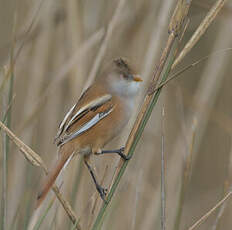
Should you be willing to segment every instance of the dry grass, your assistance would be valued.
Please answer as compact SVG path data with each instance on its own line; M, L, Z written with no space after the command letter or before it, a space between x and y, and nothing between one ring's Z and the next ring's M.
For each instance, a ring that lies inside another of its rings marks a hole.
M209 22L216 11L212 12L211 8L225 2L206 0L192 2L188 16L190 21L180 44L176 40L175 35L167 46L168 28L174 28L174 24L169 25L176 3L168 0L156 1L147 0L93 1L35 1L22 0L20 4L15 1L1 2L0 13L0 50L0 104L1 120L9 121L11 112L11 122L7 123L13 133L40 155L47 167L56 156L56 149L52 142L59 122L69 108L77 99L82 91L92 80L102 63L116 56L126 56L133 62L144 79L144 90L138 99L138 105L144 103L144 94L152 100L158 81L149 88L153 75L163 77L163 73L169 73L173 59L190 39L207 13L211 12ZM81 158L74 159L65 173L61 190L65 201L69 203L75 212L73 222L77 219L82 230L87 229L100 225L102 229L161 229L161 220L166 229L187 229L208 212L211 208L222 204L221 208L210 213L198 229L231 229L231 216L230 200L221 200L229 197L231 185L231 137L232 133L231 106L231 52L228 50L211 56L183 73L178 79L174 79L165 86L138 144L111 202L104 213L104 220L100 219L97 225L95 221L102 209L102 203L97 194L87 171L81 164ZM10 144L8 151L6 147L5 133L1 132L0 141L1 199L0 229L41 229L75 229L63 208L57 200L53 203L53 193L48 198L44 209L33 219L33 209L43 171L27 162L15 145ZM196 44L175 68L173 73L214 51L232 47L232 41L230 37L232 4L228 1L207 30L200 29L201 39L192 38ZM117 156L101 156L93 158L98 176L106 187L110 187L117 176L117 168L122 166ZM124 145L135 120L138 109L136 107L130 123L119 138L109 145L112 147ZM162 193L160 188L161 152L165 155L165 171ZM10 51L14 51L15 60L11 64L9 74L6 72L10 62ZM126 151L131 151L130 146L134 140L132 135ZM169 59L158 59L166 53ZM140 113L137 124L144 120ZM165 109L165 116L161 116L163 105ZM163 207L161 216L161 194ZM156 65L160 66L154 75ZM142 110L147 111L149 103ZM178 45L178 53L173 50ZM13 90L9 89L13 83ZM223 189L226 181L227 187ZM17 18L14 24L15 14Z

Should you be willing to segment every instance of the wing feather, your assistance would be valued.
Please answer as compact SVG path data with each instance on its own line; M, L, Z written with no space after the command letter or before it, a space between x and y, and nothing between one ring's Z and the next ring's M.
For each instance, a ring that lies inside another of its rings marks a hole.
M65 134L62 141L63 142L59 144L62 145L70 141L78 136L82 134L95 125L101 120L108 115L113 111L113 107L111 107L111 108L103 112L100 112L95 115L92 119L87 122L82 126L74 132L70 134L66 135Z
M73 106L68 112L65 116L61 123L60 123L57 135L56 134L55 140L60 136L64 129L65 124L68 118L73 111L76 105L73 105Z
M86 101L81 97L77 104L74 105L65 116L62 122L60 123L58 132L55 140L58 146L64 144L85 132L89 129L95 125L102 119L108 115L113 111L112 99L112 95L105 93L92 100L90 99Z
M65 131L67 131L76 119L84 113L86 113L91 110L97 107L101 106L112 98L113 97L109 94L105 94L107 95L104 95L90 102L84 106L79 109L72 117L67 124L64 130Z

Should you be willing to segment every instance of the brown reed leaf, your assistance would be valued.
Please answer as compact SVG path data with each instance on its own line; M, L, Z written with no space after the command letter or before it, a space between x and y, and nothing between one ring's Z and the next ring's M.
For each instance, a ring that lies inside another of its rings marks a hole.
M0 126L9 137L18 147L25 157L32 165L41 167L47 174L48 171L46 166L38 154L33 151L30 147L25 144L10 130L0 121ZM65 200L60 192L58 187L55 185L53 185L52 189L55 193L58 199L62 205L73 224L79 223L78 222L77 218L69 203ZM76 228L76 229L80 230L81 228L78 224Z
M203 20L197 29L192 36L183 49L178 56L173 64L172 69L175 68L176 65L181 62L181 61L186 55L186 54L190 52L190 51L198 41L205 32L210 25L216 17L224 5L226 1L227 0L218 0L212 7Z

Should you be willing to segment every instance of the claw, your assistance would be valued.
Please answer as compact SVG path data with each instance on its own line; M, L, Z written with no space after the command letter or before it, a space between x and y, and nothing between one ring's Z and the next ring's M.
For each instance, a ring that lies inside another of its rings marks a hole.
M120 149L123 153L125 149L125 147L122 147L122 148Z
M131 158L132 157L124 154L125 147L120 148L117 152L124 160L130 160Z
M119 153L123 154L125 149L125 147L121 147L123 148L118 149L117 153Z
M105 200L106 196L108 190L104 188L99 185L96 185L97 191L99 192L100 196L105 203L107 203L106 198Z
M123 157L124 160L130 160L131 158L131 156L125 155Z

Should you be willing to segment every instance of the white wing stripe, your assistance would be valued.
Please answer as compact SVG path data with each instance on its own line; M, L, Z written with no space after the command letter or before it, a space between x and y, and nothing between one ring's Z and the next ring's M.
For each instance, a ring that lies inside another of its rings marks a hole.
M79 110L77 112L70 120L66 126L64 131L66 131L78 115L79 115L84 111L87 109L90 109L101 104L103 104L111 99L113 97L109 94L107 94L103 96L92 101L91 102L84 106Z
M71 114L74 109L76 104L73 105L73 106L65 116L61 123L60 122L59 128L57 134L55 138L55 142L56 140L61 134L64 128L64 126L67 120L69 115Z
M59 127L59 129L63 129L62 128L64 125L69 115L70 115L74 108L76 104L73 105L73 106L65 116Z
M80 135L92 127L96 124L102 119L112 112L113 110L113 108L112 108L106 112L99 113L94 116L91 120L84 125L78 130L72 134L64 136L64 138L61 144L61 146L74 138Z

